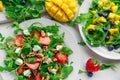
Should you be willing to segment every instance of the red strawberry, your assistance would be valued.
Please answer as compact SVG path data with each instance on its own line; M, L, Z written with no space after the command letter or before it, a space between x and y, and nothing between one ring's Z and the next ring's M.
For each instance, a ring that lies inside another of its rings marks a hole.
M41 36L39 40L39 44L40 43L47 46L48 45L50 44L50 37L48 36Z
M40 63L38 62L34 63L35 64L31 63L26 63L26 65L28 68L32 70L36 70L39 66Z
M89 72L94 72L99 71L101 67L98 61L94 59L90 58L90 60L89 58L86 64L86 71Z
M36 73L36 80L42 80L42 77L39 71Z
M58 52L58 53L55 54L55 57L59 63L64 64L66 63L68 59L68 55L67 54L63 54Z
M17 71L18 74L22 74L24 70L24 67L22 66L20 66Z
M23 39L23 35L22 34L18 34L14 39L14 42L16 46L21 47L24 45Z
M34 35L37 35L38 39L41 35L41 33L37 30L35 30L34 33Z
M35 78L36 77L32 74L29 78L29 80L34 80Z

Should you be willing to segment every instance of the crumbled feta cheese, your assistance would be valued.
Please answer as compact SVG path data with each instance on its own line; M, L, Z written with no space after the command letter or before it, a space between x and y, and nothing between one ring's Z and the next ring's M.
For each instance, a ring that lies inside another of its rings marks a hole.
M16 48L15 51L15 53L20 54L21 50L21 48Z
M56 74L57 70L53 68L51 71L51 73Z
M30 35L30 32L28 30L24 30L23 32L25 36L26 34L26 36Z
M16 58L15 64L20 65L24 64L23 63L23 60L19 58L17 60Z
M27 70L26 70L23 72L24 76L28 77L31 73L30 69L29 69Z
M46 59L48 60L43 61L43 63L47 63L48 64L52 61L51 58Z
M49 36L52 36L53 34L49 32L47 32L48 37Z
M61 50L63 47L63 45L57 45L56 48L57 50Z
M36 52L37 51L41 50L41 47L38 45L34 45L33 50L34 51Z

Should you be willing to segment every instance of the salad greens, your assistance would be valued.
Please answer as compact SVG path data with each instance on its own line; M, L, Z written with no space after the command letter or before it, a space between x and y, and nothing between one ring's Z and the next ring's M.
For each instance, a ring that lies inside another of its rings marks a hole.
M30 19L34 18L38 18L41 17L40 10L41 12L44 8L44 4L45 0L2 0L4 5L5 5L6 16L10 19L14 20L15 21L20 22Z
M120 9L119 0L93 0L90 9L89 7L89 12L87 13L83 13L78 16L74 21L70 22L72 26L73 25L80 23L81 23L85 24L83 28L82 29L83 32L85 36L88 43L92 46L97 47L101 45L107 47L109 51L111 51L115 49L118 49L120 45L120 37L119 39L120 31Z
M5 50L7 54L6 55L6 59L5 57L4 64L6 66L0 66L0 70L1 72L5 70L6 71L12 72L16 73L16 78L15 76L14 80L43 80L41 79L48 80L61 80L68 77L71 72L73 71L73 68L70 63L69 65L67 62L68 62L68 56L72 54L73 52L72 50L64 45L64 33L60 34L58 34L59 30L58 26L56 24L51 26L42 26L42 27L34 25L37 23L34 23L26 29L22 29L17 23L17 26L14 32L15 32L16 37L9 36L6 38L5 39L1 33L0 36L0 40L1 38L0 44L0 48Z

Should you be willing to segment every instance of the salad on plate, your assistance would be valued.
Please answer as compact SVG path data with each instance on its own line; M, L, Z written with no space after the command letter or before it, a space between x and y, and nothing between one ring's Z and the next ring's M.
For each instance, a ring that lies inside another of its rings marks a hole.
M71 65L68 60L69 57L73 52L70 48L66 47L64 41L64 33L60 34L58 34L59 30L59 26L55 25L47 26L41 26L35 25L39 23L34 23L27 28L28 29L23 29L19 26L18 25L14 31L14 32L16 36L14 37L10 36L6 38L5 39L1 33L0 37L1 41L0 44L0 48L5 50L7 54L6 53L6 57L4 61L4 66L0 66L0 71L7 71L16 73L16 78L15 76L14 80L63 80L68 77L71 72L73 71L73 67Z

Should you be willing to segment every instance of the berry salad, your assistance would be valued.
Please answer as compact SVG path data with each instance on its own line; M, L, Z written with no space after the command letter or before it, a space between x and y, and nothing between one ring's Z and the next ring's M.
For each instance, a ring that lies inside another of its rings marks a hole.
M49 26L45 26L41 27L33 24L26 29L22 29L22 28L18 26L15 30L14 33L15 33L15 37L8 36L10 37L4 38L1 34L0 37L1 39L0 46L1 44L0 48L4 49L7 52L6 57L4 61L4 66L0 66L0 71L5 71L3 70L16 73L16 76L14 80L63 80L68 77L71 72L73 71L73 67L69 64L68 60L69 54L70 56L73 52L70 48L66 47L64 43L64 33L60 34L58 34L59 30L59 26L55 25Z
M85 36L88 42L91 46L97 47L102 45L103 46L104 46L110 51L118 49L120 46L120 38L119 40L120 32L120 5L119 7L120 3L119 0L93 0L93 1L88 13L80 15L83 16L85 19L85 23L86 21L85 27L82 28L84 29L82 29ZM86 15L86 18L85 17Z

